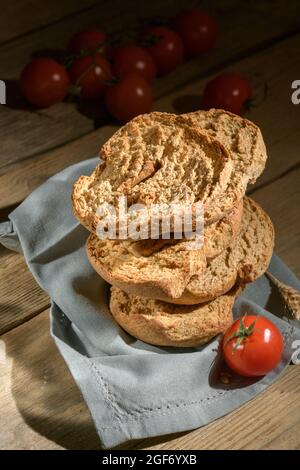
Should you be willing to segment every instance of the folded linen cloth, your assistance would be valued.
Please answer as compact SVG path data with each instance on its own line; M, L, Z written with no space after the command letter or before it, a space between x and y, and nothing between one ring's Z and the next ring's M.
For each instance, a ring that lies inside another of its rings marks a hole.
M281 363L272 372L261 378L249 380L233 376L229 384L222 383L219 372L221 365L217 352L218 338L201 348L193 349L176 349L151 346L133 338L120 329L111 316L108 307L109 286L97 275L89 264L85 252L85 243L88 233L73 216L70 196L73 183L82 174L90 174L99 159L95 158L76 164L55 175L36 190L15 210L11 213L7 222L0 224L0 242L8 248L22 252L30 270L38 283L51 296L51 332L59 350L66 362L90 410L98 433L104 448L110 448L127 440L188 430L204 425L234 410L261 392L278 377L290 361L293 351L293 341L300 338L300 331L296 325L279 318L284 312L279 296L264 276L248 287L236 301L234 311L235 317L247 312L265 315L277 324L284 334L285 345ZM274 254L270 269L282 281L300 289L300 282Z

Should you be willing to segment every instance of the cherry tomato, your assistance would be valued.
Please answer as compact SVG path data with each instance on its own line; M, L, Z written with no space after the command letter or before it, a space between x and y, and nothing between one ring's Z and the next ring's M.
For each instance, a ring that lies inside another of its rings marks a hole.
M22 94L26 100L37 107L44 108L56 103L63 101L67 94L70 82L68 74L63 66L51 58L38 58L31 61L23 70L20 79L20 86Z
M281 332L273 323L263 316L249 315L237 320L233 324L226 332L223 339L223 353L225 361L230 368L239 375L250 377L266 375L269 372L277 365L281 358L283 349L283 340Z
M107 85L107 81L112 80L112 71L109 62L104 57L98 54L81 57L75 60L71 66L69 71L72 82L80 88L80 95L86 99L94 99L103 96Z
M109 55L111 51L111 47L104 43L107 39L106 33L96 28L90 28L74 35L71 39L69 43L67 48L70 53L75 54L81 52L89 53L98 52L104 55Z
M153 59L149 53L143 48L135 45L126 45L120 47L115 50L113 57L113 63L114 71L117 77L122 78L128 74L137 72L143 76L147 81L152 82L156 76L157 70L155 63Z
M213 108L221 108L236 114L241 114L245 101L252 99L252 91L251 86L247 80L237 74L221 74L209 82L205 87L203 99L203 104L206 109Z
M175 28L182 40L186 57L196 57L206 52L215 46L217 35L217 26L214 19L206 12L196 9L184 11L177 16L175 20Z
M141 40L156 63L159 75L166 75L172 71L183 62L183 45L180 36L174 31L166 27L154 26L146 29L141 36Z
M137 115L147 113L150 111L153 99L151 85L139 74L135 73L127 75L116 84L108 87L105 96L105 101L107 109L115 118L124 123L130 120Z

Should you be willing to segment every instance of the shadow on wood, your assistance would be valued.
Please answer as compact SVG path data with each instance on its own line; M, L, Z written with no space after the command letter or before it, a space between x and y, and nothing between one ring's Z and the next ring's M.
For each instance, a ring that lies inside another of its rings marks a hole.
M43 313L32 324L32 330L22 337L22 341L14 342L11 335L6 343L7 353L13 360L11 383L12 392L16 405L24 420L33 430L66 449L100 449L100 443L91 418L86 406L63 360L59 354L45 326L45 318ZM48 361L50 356L52 360Z
M67 63L68 56L66 51L62 49L54 48L46 48L48 49L43 49L37 50L32 52L31 57L31 59L40 58L45 58L43 57L51 58L62 64Z
M6 79L5 78L6 90L6 97L7 99L6 106L12 109L14 109L32 111L34 110L34 108L29 106L28 104L21 94L21 93L18 80Z
M179 96L173 100L172 104L176 112L181 114L182 113L186 113L196 111L200 109L201 109L202 96L198 95L185 95L183 96Z
M90 101L86 101L78 99L75 105L78 112L90 119L94 121L94 129L97 129L103 125L116 124L113 119L109 114L105 107L104 101L102 98Z

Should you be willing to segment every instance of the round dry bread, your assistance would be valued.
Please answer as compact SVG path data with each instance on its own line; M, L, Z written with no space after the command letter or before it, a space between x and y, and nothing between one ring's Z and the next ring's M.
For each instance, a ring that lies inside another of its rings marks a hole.
M167 296L160 296L159 298L164 301L190 305L208 301L217 297L230 290L238 281L243 284L252 282L262 275L267 269L272 256L274 245L274 229L271 220L259 205L249 198L244 199L242 220L239 234L226 250L217 257L209 262L204 272L191 278L184 291L181 297L175 300Z
M235 299L239 291L238 286L228 293L210 302L193 306L183 306L175 305L152 299L147 299L144 297L133 296L117 288L111 287L110 310L117 323L126 331L134 337L151 344L160 346L191 347L196 347L206 343L219 334L224 332L228 328L232 322L232 310Z
M233 171L224 193L216 198L213 203L214 217L218 218L237 202L245 194L248 183L254 183L264 170L267 158L267 154L265 144L260 129L253 122L221 109L211 109L208 111L198 111L183 115L191 126L200 128L204 130L223 144L231 154L233 161Z
M119 195L126 195L129 207L136 203L141 203L148 207L148 217L151 218L151 204L187 203L192 205L194 212L197 202L204 204L205 221L207 225L227 215L244 195L249 182L253 184L264 168L267 156L264 142L259 128L249 121L240 117L222 110L209 110L178 116L172 114L155 112L139 116L118 130L103 146L100 154L105 162L98 166L91 176L83 176L75 183L72 197L74 214L86 228L95 233L97 224L101 220L96 213L98 206L105 202L116 206Z
M230 152L217 140L204 131L190 125L190 119L171 114L154 112L136 117L120 129L102 146L100 154L104 162L97 167L91 176L81 176L75 184L72 197L74 213L81 223L92 232L96 232L97 223L102 220L96 210L104 203L113 205L116 210L118 233L118 204L120 196L126 196L128 209L135 204L143 204L147 210L149 225L153 212L152 204L165 204L169 206L172 227L174 211L170 204L190 204L195 222L197 202L203 204L205 213L205 223L209 224L222 217L214 217L212 201L222 196L228 185L233 171L233 164ZM133 211L129 217L129 221L136 220L139 214ZM237 204L231 204L230 211Z
M87 241L87 256L94 269L109 283L132 294L154 298L168 297L175 299L182 295L187 284L193 275L203 272L207 265L207 261L219 255L232 241L239 231L242 212L242 203L241 201L230 215L220 221L205 228L203 246L198 249L188 249L190 241L182 240L142 240L138 241L126 240L107 240L99 239L96 234L91 234Z
M247 177L250 183L254 183L264 170L267 157L265 144L260 129L253 122L227 111L220 109L211 109L207 111L201 110L183 115L192 126L201 128L217 139L231 152L235 166L234 174L243 170L247 173Z

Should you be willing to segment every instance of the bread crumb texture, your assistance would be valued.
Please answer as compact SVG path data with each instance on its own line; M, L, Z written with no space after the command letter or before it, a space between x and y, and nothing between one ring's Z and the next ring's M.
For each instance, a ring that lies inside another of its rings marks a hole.
M148 215L151 219L151 204L169 204L174 203L191 204L194 211L197 203L203 204L206 224L212 223L227 215L242 198L249 182L254 182L264 168L266 157L265 146L259 129L251 122L220 110L210 110L178 116L172 114L155 112L139 116L120 128L102 147L100 153L103 161L90 176L83 176L75 183L72 197L75 216L91 231L95 232L99 217L96 213L98 207L104 203L113 204L116 208L119 196L126 196L129 208L135 204L144 204L148 209Z
M235 297L237 293L236 287L229 293L219 297L213 301L193 306L180 306L167 303L158 300L148 299L128 294L113 286L111 290L110 309L112 314L119 325L131 335L141 340L151 344L162 346L193 347L199 346L206 343L217 335L225 331L232 321L232 309Z
M89 260L96 271L108 282L130 293L153 298L173 298L174 300L182 295L185 288L193 275L202 273L205 269L208 261L217 256L227 248L239 231L242 212L242 203L241 201L231 214L217 223L208 226L204 231L204 242L202 246L196 249L190 249L190 240L177 240L173 239L167 240L142 240L138 241L126 240L100 240L97 235L91 234L87 241L87 252Z
M249 198L245 197L242 220L239 234L233 241L226 250L208 263L204 272L191 278L180 299L176 299L176 303L189 304L204 302L223 294L229 290L237 282L244 284L255 281L259 277L266 271L270 262L272 256L274 245L274 227L269 217L258 204ZM169 297L168 301L173 301Z

